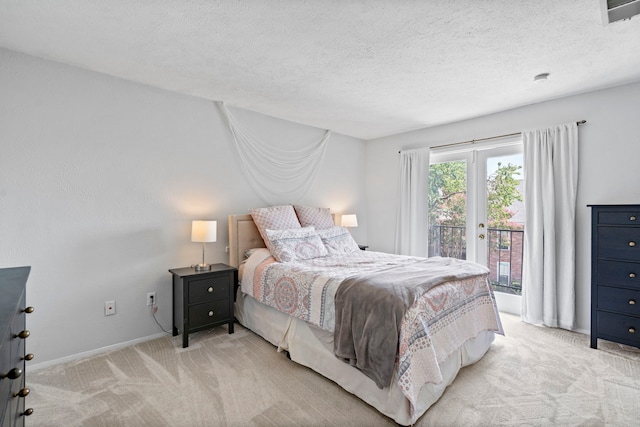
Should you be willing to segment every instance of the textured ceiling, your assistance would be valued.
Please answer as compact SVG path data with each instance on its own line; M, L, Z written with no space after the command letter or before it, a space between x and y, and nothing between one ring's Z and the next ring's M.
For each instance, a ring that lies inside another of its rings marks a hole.
M484 115L553 98L640 80L640 16L603 27L599 0L476 1L472 0L412 1L330 1L308 0L271 1L151 0L0 0L0 46L29 54L182 93L192 95L361 138L368 139ZM533 76L546 72L551 73L546 83L534 82Z

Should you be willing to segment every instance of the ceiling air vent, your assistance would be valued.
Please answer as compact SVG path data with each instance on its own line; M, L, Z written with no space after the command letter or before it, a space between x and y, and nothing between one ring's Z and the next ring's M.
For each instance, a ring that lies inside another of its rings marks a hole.
M640 14L640 0L600 0L603 20L603 24L606 25L619 20L629 19L635 15Z

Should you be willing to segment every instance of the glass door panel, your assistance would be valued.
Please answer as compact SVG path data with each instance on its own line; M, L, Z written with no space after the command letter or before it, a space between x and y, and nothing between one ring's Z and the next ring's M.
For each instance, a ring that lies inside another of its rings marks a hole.
M479 212L479 234L484 234L485 238L480 240L478 250L479 258L490 271L490 279L495 291L521 296L522 286L522 269L525 214L523 157L520 146L509 146L479 152L478 163L484 179L479 181L484 185L482 192L483 196L478 202Z
M467 153L458 153L453 155L440 156L430 165L429 174L429 256L436 256L451 257L461 259L471 259L475 258L474 250L468 246L467 239L469 228L473 224L468 222L468 216L469 182L468 177L470 157Z

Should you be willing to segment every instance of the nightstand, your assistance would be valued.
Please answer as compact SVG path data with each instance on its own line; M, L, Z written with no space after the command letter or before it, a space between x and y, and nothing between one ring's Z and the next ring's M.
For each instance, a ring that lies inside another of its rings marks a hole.
M188 347L188 337L189 333L211 328L228 323L229 334L234 333L234 291L238 278L237 268L220 263L211 265L211 269L206 271L197 271L192 267L172 269L168 270L173 274L173 336L183 333L183 348Z

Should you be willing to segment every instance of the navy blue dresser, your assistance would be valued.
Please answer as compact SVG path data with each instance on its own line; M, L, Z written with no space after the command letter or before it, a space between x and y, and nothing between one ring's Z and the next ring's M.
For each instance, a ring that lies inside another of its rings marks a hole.
M633 346L640 347L640 205L589 205L592 209L592 220L591 329L591 348L597 348L597 338Z
M33 358L33 354L25 354L25 340L30 336L29 331L25 329L25 318L27 313L33 312L33 307L25 307L25 286L31 267L0 268L0 427L17 427L25 425L25 417L33 412L32 408L25 409L25 398L29 393L29 389L25 387L25 361Z

